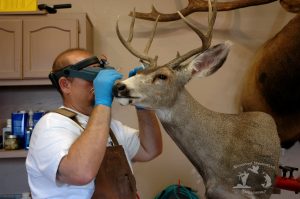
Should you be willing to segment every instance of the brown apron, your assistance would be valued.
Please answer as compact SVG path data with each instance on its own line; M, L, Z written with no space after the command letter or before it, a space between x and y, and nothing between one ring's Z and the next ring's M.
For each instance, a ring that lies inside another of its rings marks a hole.
M92 199L136 199L136 182L130 167L127 160L123 147L119 144L114 134L110 128L110 135L112 142L113 146L108 146L107 148L99 170L95 180L95 190ZM63 108L52 111L63 115L70 118L81 126L75 117L76 113Z
M92 199L136 199L136 182L129 165L123 148L121 145L119 145L112 131L110 131L110 135L113 142L115 146L110 146L106 148L106 152L100 168L96 177L95 184L95 191Z

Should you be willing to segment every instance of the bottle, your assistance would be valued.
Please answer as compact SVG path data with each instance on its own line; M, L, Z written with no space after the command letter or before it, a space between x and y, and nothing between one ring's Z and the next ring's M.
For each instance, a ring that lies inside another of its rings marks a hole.
M7 119L6 128L5 126L2 130L2 141L3 147L4 149L5 140L8 136L9 135L13 134L12 133L12 123L11 119Z
M40 111L35 111L33 114L33 118L32 116L33 120L33 128L45 113L45 111L43 110L38 110Z
M29 119L28 117L28 121L27 130L28 130L32 131L33 129L33 116L34 114L32 110L31 109L28 113Z
M25 134L24 139L24 149L27 150L29 149L29 145L32 131L33 131L33 114L34 114L32 110L31 109L28 113L28 123Z

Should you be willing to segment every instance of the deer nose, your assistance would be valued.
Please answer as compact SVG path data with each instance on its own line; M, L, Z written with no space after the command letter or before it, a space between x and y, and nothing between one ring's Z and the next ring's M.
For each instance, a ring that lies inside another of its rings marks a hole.
M127 94L128 94L126 85L124 83L118 82L113 86L113 94L115 97L119 97L124 96Z

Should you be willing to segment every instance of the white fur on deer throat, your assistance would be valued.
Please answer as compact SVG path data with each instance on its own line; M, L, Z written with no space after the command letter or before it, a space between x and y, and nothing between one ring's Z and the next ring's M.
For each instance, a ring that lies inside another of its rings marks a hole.
M162 120L166 122L170 122L172 117L172 110L170 109L162 109L164 108L156 110L156 113L158 117Z

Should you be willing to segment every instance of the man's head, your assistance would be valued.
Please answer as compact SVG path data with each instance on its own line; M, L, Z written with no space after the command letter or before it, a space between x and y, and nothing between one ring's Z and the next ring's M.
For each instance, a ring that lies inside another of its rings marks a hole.
M48 77L51 79L53 85L58 89L62 96L64 101L64 105L75 108L77 110L87 114L90 110L94 103L93 84L93 80L101 69L105 68L104 60L99 60L89 52L86 50L77 48L67 50L58 55L53 64L52 70Z
M81 49L70 49L66 51L65 51L58 56L54 62L52 70L49 75L50 80L51 80L53 85L60 91L59 81L58 81L62 76L67 77L75 77L83 79L89 81L93 81L101 69L110 68L112 67L109 67L105 66L106 62L106 60L101 59L99 60L96 56L92 56L88 51ZM86 55L88 57L82 60L81 60L82 55Z

